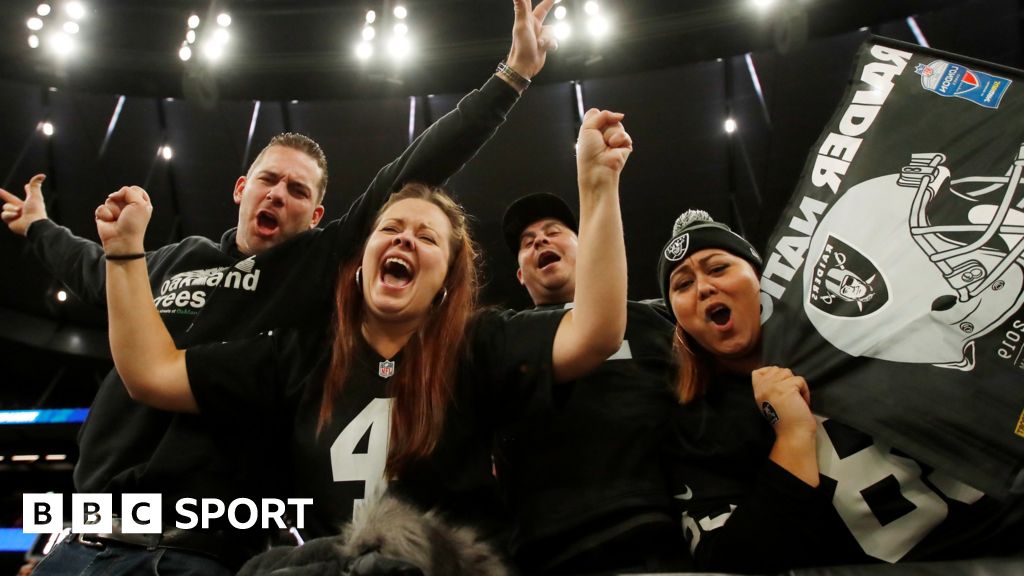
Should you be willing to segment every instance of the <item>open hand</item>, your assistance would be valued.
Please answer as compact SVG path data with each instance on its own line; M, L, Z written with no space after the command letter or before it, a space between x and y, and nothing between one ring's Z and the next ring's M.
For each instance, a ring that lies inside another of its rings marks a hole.
M35 221L48 218L41 189L42 182L47 178L44 174L36 174L24 185L25 195L24 201L6 190L0 189L0 198L4 203L2 209L2 221L7 224L11 231L22 236L26 236L29 226Z
M546 60L547 50L557 50L557 41L551 28L542 25L548 13L554 4L554 0L543 0L533 7L532 0L514 0L515 19L512 45L506 63L526 79L530 79L540 72Z

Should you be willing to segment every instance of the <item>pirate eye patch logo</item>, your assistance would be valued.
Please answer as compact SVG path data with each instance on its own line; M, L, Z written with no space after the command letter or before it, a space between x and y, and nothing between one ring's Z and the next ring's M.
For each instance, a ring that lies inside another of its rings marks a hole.
M1012 81L1009 79L970 69L962 65L939 60L926 64L917 64L915 71L921 78L922 87L943 97L958 97L972 102L980 106L993 109L998 108L1002 98Z
M830 234L815 264L813 281L809 291L809 301L811 305L830 315L849 318L867 316L881 308L888 300L888 292L886 283L874 264L855 249Z
M666 247L664 255L668 261L674 262L682 259L688 250L688 246L689 234L687 233L676 238Z

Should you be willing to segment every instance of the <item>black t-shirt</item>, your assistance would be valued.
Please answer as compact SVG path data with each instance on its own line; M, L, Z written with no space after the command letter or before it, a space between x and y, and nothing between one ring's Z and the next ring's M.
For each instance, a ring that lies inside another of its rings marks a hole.
M187 358L190 383L202 415L215 417L242 412L253 425L264 430L270 428L288 439L285 454L266 454L267 474L280 476L289 487L286 496L314 498L302 532L309 536L336 535L358 505L387 487L383 478L390 429L391 397L380 362L392 361L396 372L402 369L402 358L383 359L365 343L336 402L330 424L318 434L317 426L322 394L322 381L329 359L324 335L309 331L284 331L246 340L189 349ZM562 312L527 316L486 312L474 319L468 343L469 359L461 367L440 443L430 457L414 464L389 487L423 508L439 507L451 521L478 526L488 535L497 531L503 515L491 469L490 446L492 416L506 409L504 400L530 394L526 387L541 385L551 374L551 349Z
M705 396L675 410L668 450L675 501L689 546L700 569L759 573L779 571L801 566L950 559L1020 551L1024 540L1024 508L1020 499L1001 503L926 466L898 451L875 442L870 436L835 421L819 418L817 450L821 485L814 489L768 459L776 436L757 408L749 376L717 375Z
M537 569L611 542L629 530L653 523L673 527L669 490L660 457L661 440L674 401L670 389L672 324L652 302L630 302L627 308L627 328L621 349L590 374L575 381L540 387L513 420L499 428L495 458L498 475L515 516L516 528L512 544L521 565ZM543 306L519 314L545 314L565 306Z

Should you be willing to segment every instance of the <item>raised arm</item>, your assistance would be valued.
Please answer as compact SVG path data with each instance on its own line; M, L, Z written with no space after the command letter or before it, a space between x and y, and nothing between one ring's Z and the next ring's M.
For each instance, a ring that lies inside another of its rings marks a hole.
M417 181L433 185L442 185L472 159L497 131L522 92L510 76L495 73L480 89L472 91L459 102L456 108L436 121L414 140L401 155L379 171L365 192L353 202L346 215L336 222L346 224L340 227L337 245L351 249L360 246L367 235L378 210L392 193L408 182ZM534 9L531 0L514 0L515 18L512 44L506 63L529 81L543 68L548 50L555 46L549 31L543 27L543 21L555 0L541 0Z
M50 273L84 301L96 306L105 306L105 279L102 247L94 242L74 235L68 229L58 225L48 218L42 188L46 175L36 174L24 185L25 199L0 188L0 197L3 201L2 219L13 233L27 237L30 250Z
M553 367L556 380L561 382L577 378L594 369L618 349L625 334L627 289L625 248L618 192L620 174L632 150L632 142L621 123L623 114L592 109L585 114L577 145L577 163L580 204L579 239L576 268L575 306L563 319L556 334L553 349Z
M106 255L107 295L110 343L115 365L131 397L140 402L163 410L196 412L197 407L189 385L184 352L177 349L154 304L144 255L143 237L153 209L148 196L141 187L123 187L109 196L105 203L96 209L97 228Z

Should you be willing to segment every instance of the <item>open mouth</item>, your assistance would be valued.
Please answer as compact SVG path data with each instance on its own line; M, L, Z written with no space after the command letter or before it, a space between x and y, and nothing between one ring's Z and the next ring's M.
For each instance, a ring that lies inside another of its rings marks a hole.
M557 262L561 260L560 256L554 252L550 251L544 251L538 258L538 268L542 269L551 264Z
M399 288L404 287L411 283L413 276L412 267L408 262L396 257L388 257L381 267L381 279L384 284L392 287Z
M261 210L257 215L256 221L258 230L262 234L273 234L279 227L279 223L277 218L272 214Z
M731 310L725 304L715 304L708 308L706 312L706 316L708 320L718 326L724 326L728 324L731 318Z

